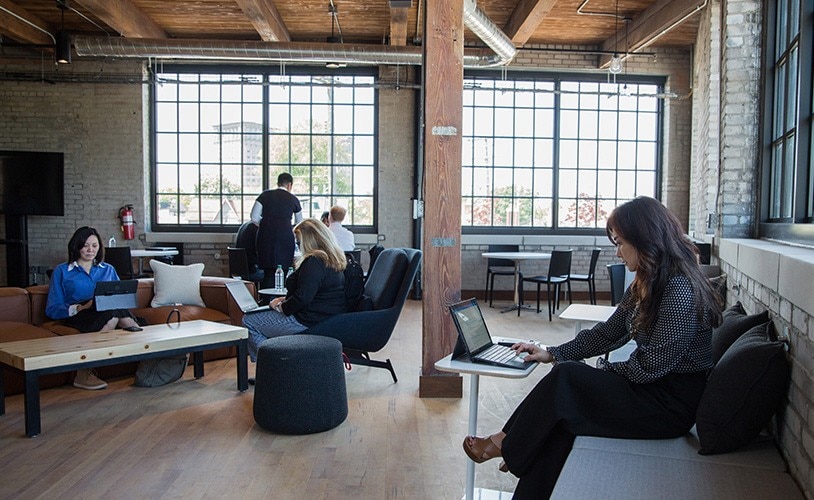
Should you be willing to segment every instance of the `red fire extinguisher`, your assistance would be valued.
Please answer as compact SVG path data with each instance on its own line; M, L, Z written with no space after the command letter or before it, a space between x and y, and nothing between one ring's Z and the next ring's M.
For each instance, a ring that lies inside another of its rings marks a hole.
M131 240L135 238L135 224L133 216L133 205L127 205L120 208L119 215L121 222L121 229L124 235L124 240Z

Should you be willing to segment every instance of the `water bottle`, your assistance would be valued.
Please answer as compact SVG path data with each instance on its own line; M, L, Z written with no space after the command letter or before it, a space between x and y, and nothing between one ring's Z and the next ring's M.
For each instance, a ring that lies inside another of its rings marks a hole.
M285 277L284 272L281 265L278 265L275 274L275 289L283 289L285 286Z
M287 281L289 277L293 274L293 267L289 267L285 277L286 281Z
M108 246L109 248L114 247L116 247L116 241L115 237L111 237L108 242Z

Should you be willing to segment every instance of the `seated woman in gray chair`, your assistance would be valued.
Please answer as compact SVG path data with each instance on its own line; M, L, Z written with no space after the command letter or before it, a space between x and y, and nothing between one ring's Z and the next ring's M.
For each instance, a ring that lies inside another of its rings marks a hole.
M347 263L345 255L329 229L317 219L305 219L293 229L303 255L295 261L295 270L286 280L287 293L285 297L277 297L269 303L271 310L245 315L242 324L249 330L248 349L251 360L256 361L258 346L266 339L279 336L297 334L335 315L347 312L344 271Z

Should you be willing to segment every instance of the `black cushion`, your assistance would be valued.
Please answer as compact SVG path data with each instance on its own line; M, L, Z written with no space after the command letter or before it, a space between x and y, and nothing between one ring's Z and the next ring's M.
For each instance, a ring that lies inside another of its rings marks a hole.
M778 408L786 395L790 374L790 369L783 342L769 340L770 321L753 328L736 340L726 352L712 371L697 410L696 425L701 447L699 453L703 455L729 452L749 444L765 426Z
M730 346L742 335L754 327L769 321L768 311L752 315L747 315L740 302L736 302L734 305L724 311L722 323L712 331L711 351L713 363L717 363Z
M382 251L377 258L377 260L366 281L364 293L371 299L374 311L392 307L400 290L399 285L409 265L409 260L405 252L400 249L388 249L388 251Z

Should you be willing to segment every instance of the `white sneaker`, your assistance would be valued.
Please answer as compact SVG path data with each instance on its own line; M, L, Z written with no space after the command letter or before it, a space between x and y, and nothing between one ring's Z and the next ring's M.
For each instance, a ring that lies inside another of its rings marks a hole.
M97 377L93 370L89 369L82 369L77 371L73 384L76 387L88 390L98 390L106 388L109 385L104 381Z

